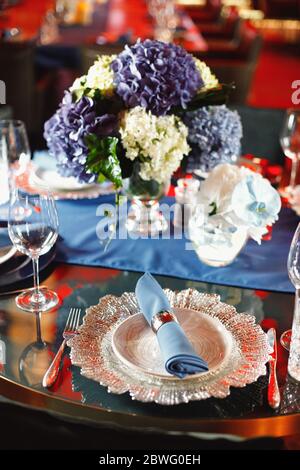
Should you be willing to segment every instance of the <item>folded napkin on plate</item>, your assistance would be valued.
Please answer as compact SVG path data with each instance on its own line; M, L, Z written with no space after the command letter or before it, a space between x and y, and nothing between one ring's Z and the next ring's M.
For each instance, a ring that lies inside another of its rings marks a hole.
M208 366L205 360L197 355L181 327L177 322L172 321L164 324L157 330L157 338L166 369L169 373L175 375L180 378L184 378L186 375L204 372L208 370ZM168 300L164 292L159 284L149 273L146 273L138 280L135 291L140 309L150 326L153 316L160 312L165 311L171 312L172 311Z

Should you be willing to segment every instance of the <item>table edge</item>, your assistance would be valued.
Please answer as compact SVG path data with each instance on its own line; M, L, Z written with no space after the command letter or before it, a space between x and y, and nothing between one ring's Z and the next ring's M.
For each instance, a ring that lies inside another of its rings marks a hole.
M300 413L277 416L257 418L211 419L207 418L195 421L190 419L160 418L118 412L90 405L85 405L57 396L55 397L39 390L34 390L0 375L0 394L20 405L26 405L36 409L62 416L75 421L85 421L91 424L111 427L115 426L123 428L139 429L162 432L203 433L210 433L236 436L244 438L273 437L283 437L299 433L300 425Z

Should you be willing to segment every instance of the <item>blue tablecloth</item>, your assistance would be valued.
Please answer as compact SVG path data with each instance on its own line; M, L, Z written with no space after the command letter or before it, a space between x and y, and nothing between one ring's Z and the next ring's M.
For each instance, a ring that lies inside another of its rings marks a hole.
M63 239L59 241L57 259L62 262L143 272L149 270L152 274L172 276L191 280L258 289L285 292L293 292L293 287L288 278L286 264L290 244L299 219L290 209L282 209L279 221L274 225L271 241L263 241L261 246L250 240L236 260L229 266L222 268L214 268L206 266L200 262L195 252L185 250L187 239L149 239L125 240L113 239L105 250L96 233L96 226L103 218L95 213L100 203L113 203L115 196L106 196L96 200L68 201L61 201L57 202L60 221L60 234Z

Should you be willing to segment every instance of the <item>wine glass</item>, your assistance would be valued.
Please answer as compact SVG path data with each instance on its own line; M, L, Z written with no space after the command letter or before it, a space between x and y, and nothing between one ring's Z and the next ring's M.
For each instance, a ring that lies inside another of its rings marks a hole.
M281 192L284 197L289 197L294 188L296 184L296 178L299 165L300 155L300 109L291 108L287 110L282 131L280 137L280 142L284 153L287 158L291 159L291 168L290 181L288 186L281 189Z
M48 252L57 240L58 232L58 218L55 203L53 198L50 194L36 195L27 195L15 189L10 202L8 224L8 232L11 240L17 250L29 256L33 262L34 288L27 290L16 297L16 303L18 307L24 310L32 312L40 311L41 312L48 310L54 307L58 304L58 298L57 294L46 288L39 288L39 256Z
M24 173L30 160L31 155L28 138L25 125L21 120L0 120L0 149L3 159L6 159L11 169L12 179Z
M7 151L3 149L3 147L1 144L1 139L0 141L0 217L2 214L1 205L2 205L6 204L9 200L10 195L9 180L9 167L7 157Z
M300 237L300 224L299 224L294 234L292 242L290 247L287 264L288 274L290 279L296 290L295 303L295 308L294 317L296 313L300 299ZM291 329L284 332L281 336L280 340L281 344L285 349L289 351L291 342L292 333L292 329Z
M285 332L281 338L281 342L287 346L286 341L290 337L290 343L289 348L290 352L288 364L288 372L296 380L300 381L300 224L299 224L294 235L291 246L288 259L288 273L291 281L295 287L296 291L295 300L294 316L293 321L292 332Z
M282 345L286 350L290 350L291 346L291 340L293 335L294 338L294 329L299 330L297 334L295 331L295 337L300 336L300 222L294 234L289 253L287 266L288 270L289 277L296 290L295 299L294 315L293 326L293 330L288 330L284 332L281 336L280 341ZM297 355L300 356L300 351Z
M0 120L0 204L4 204L8 202L14 187L17 179L21 177L25 172L30 159L30 150L27 133L24 123L18 120ZM0 207L0 219L7 220L7 207Z

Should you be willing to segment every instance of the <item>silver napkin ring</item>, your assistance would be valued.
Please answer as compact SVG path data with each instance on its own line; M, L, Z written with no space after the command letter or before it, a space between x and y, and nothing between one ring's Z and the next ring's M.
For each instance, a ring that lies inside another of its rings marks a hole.
M177 322L178 324L178 321L175 315L171 312L165 311L161 311L153 316L151 322L151 328L156 335L160 327L166 323L173 322Z

